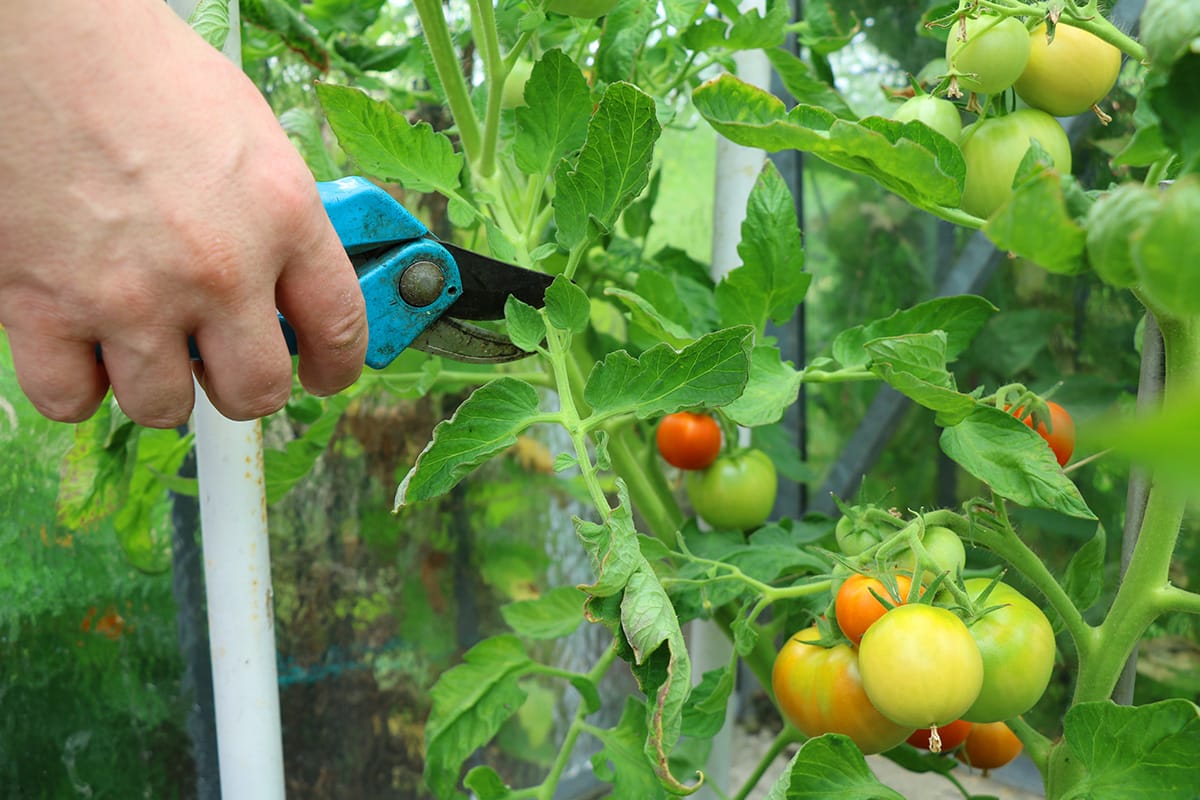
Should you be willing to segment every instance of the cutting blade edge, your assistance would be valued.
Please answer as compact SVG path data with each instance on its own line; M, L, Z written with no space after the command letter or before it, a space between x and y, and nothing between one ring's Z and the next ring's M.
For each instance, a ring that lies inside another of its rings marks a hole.
M530 305L538 308L544 307L546 290L554 280L554 276L505 263L446 242L438 242L450 252L458 265L462 283L462 295L453 305L447 313L458 319L477 320L496 320L504 318L504 307L510 295Z

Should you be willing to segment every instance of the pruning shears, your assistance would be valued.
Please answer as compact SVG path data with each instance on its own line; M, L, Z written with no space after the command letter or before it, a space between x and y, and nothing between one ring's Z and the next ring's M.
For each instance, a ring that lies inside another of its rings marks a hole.
M389 193L360 177L349 177L317 184L328 217L355 267L366 303L369 332L365 365L381 370L407 348L411 347L455 360L476 363L501 363L530 356L504 336L462 320L502 320L507 299L511 295L534 307L544 307L544 294L554 277L508 264L439 240ZM290 347L295 352L295 334L284 320L284 331Z

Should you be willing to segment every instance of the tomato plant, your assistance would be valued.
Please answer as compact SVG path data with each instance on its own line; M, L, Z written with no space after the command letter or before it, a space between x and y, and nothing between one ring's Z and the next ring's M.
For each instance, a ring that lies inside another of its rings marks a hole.
M1039 421L1035 431L1048 443L1060 466L1065 466L1069 461L1074 451L1076 434L1073 418L1061 405L1052 401L1046 401L1046 406L1049 413L1049 425L1044 421ZM1023 407L1011 412L1030 428L1034 427L1034 414L1025 413Z
M1010 719L1026 712L1040 699L1049 683L1055 660L1055 638L1053 629L1045 615L1035 604L1007 584L997 582L983 604L988 607L997 607L972 623L969 628L983 658L983 681L978 698L961 717L972 722L994 722ZM985 578L971 578L964 582L966 590L976 600L991 582Z
M976 701L983 683L983 663L979 649L964 622L947 609L921 604L905 604L889 610L866 631L859 646L859 660L864 688L873 705L894 722L914 729L945 725L959 719Z
M983 770L995 769L1009 764L1021 753L1023 746L1020 740L1004 722L974 723L967 735L962 749L956 754L958 759L971 766Z
M736 4L572 2L357 4L271 2L244 3L249 69L263 81L315 175L368 171L444 241L557 276L538 308L511 298L499 327L530 357L513 364L460 366L413 350L335 399L310 398L275 423L267 484L278 497L329 447L355 476L403 473L394 508L414 530L452 519L412 550L443 555L446 542L488 554L479 576L498 627L458 640L444 636L449 574L423 562L419 591L371 598L370 609L418 605L430 620L389 620L377 630L430 628L425 647L460 662L433 664L422 751L425 789L438 800L469 793L500 800L553 797L580 741L601 743L590 761L615 796L686 796L710 734L720 728L740 669L775 687L783 711L807 732L846 731L865 751L885 748L913 730L1005 715L1038 696L1047 645L1041 618L997 587L994 611L966 626L950 609L902 603L866 628L858 651L776 640L819 612L846 574L899 569L948 576L935 602L968 607L976 585L957 585L958 572L999 563L1053 609L1072 692L1047 725L1035 710L1014 725L1055 800L1101 791L1115 776L1170 798L1171 786L1195 786L1194 758L1141 756L1190 753L1197 710L1177 692L1167 706L1109 704L1128 656L1153 631L1187 629L1200 604L1171 559L1188 506L1186 431L1195 430L1200 288L1186 269L1200 201L1193 76L1200 17L1183 0L1147 0L1138 43L1089 3L1056 3L1058 51L1079 29L1119 48L1135 62L1112 127L1082 140L1077 176L1059 123L1037 108L1015 110L1006 84L1029 72L1045 2L959 3L921 30L946 33L947 65L930 67L928 86L979 94L952 108L938 97L901 107L938 131L864 116L844 94L842 47L892 37L890 53L916 67L943 43L912 34L920 8L869 0L879 25L862 27L839 3L816 2L795 22L785 2L741 14ZM62 515L90 525L96 497L126 530L149 531L163 502L142 502L178 465L153 458L154 437L132 434L114 414L80 430L63 470ZM975 383L1054 380L1114 421L1090 432L1088 463L1059 470L985 389L959 390L967 375ZM743 195L723 190L718 209L702 208L715 137L752 149L811 154L804 188L820 194L820 222L801 235L790 182L767 160ZM754 445L677 479L647 422L695 408L709 408ZM1164 346L1166 421L1133 419L1134 324ZM818 764L824 741L804 746L789 768L795 786L816 770L838 791L885 795L850 751ZM887 428L870 398L884 385L918 406L874 467L858 432ZM378 430L422 430L369 411L419 400L432 441L386 442ZM832 525L817 480L846 497L863 472L861 494L890 492L886 508L864 503ZM744 59L767 59L797 104L722 70ZM686 624L720 629L734 648L699 676L704 637L683 636ZM586 620L600 646L548 664L547 653ZM1105 544L1123 519L1140 533L1123 578ZM1145 517L1121 505L1130 461L1148 474ZM810 301L812 337L800 355L783 351L799 303ZM638 681L630 696L614 696L606 675L620 659ZM337 552L378 526L336 521ZM720 263L708 223L729 221L730 262ZM1035 140L1054 166L1028 165L1014 194L1016 171ZM805 481L771 519L779 468L785 482ZM975 278L994 245L1004 265L986 285ZM805 411L813 446L802 454L792 411ZM378 586L388 585L402 543L389 542ZM1045 520L1068 520L1049 547L1035 534ZM794 657L800 676L775 686L774 668ZM509 550L526 512L536 539ZM848 665L836 679L808 663L823 658ZM560 695L578 700L551 732ZM507 771L494 754L538 767ZM768 757L793 743L786 726ZM951 123L976 121L955 138Z
M917 121L923 122L952 141L958 142L962 129L962 120L957 107L952 102L926 94L921 94L908 99L892 112L892 118L902 122Z
M719 457L705 470L688 472L685 482L687 497L701 519L717 529L730 530L748 530L762 525L771 514L777 491L777 471L771 459L761 450L750 448Z
M836 595L835 612L838 625L842 632L853 644L859 644L863 635L875 621L879 619L889 608L879 601L881 597L893 606L907 602L912 581L904 575L889 576L893 585L889 588L888 581L862 574L854 574L843 582Z
M1047 41L1047 28L1043 23L1029 33L1031 44L1028 61L1023 72L1014 85L1017 94L1031 106L1060 117L1083 113L1103 99L1115 85L1121 66L1121 50L1089 32L1067 25L1056 26L1052 41Z
M949 67L958 72L957 81L959 89L991 95L1007 89L1020 77L1026 66L1030 50L1029 36L1020 21L1014 17L1001 17L982 13L977 17L963 17L961 30L956 25L947 40L946 57Z
M787 640L774 661L771 676L771 682L776 701L785 717L808 737L830 733L840 733L849 736L864 754L883 752L901 743L912 733L912 729L895 723L883 715L874 707L863 689L856 650L843 644L827 648L813 643L820 638L818 630L814 627L797 632Z
M688 470L698 470L706 468L714 462L720 452L722 438L719 424L711 415L689 412L676 412L661 419L656 431L656 442L659 453L667 463L678 468Z
M1051 115L1036 109L1020 109L1010 114L977 122L964 129L960 144L966 164L966 177L961 204L964 210L978 217L989 217L1012 195L1013 183L1020 164L1034 139L1048 153L1057 169L1064 174L1070 172L1072 163L1070 145L1063 127Z

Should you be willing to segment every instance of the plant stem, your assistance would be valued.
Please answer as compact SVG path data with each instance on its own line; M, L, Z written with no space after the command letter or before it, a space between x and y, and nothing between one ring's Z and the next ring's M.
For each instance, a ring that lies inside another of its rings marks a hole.
M477 16L479 21L475 34L483 54L487 87L487 101L483 134L478 166L479 173L486 178L494 174L498 132L503 93L509 70L500 53L500 43L495 22L495 11L491 0L472 0L473 16Z
M629 490L632 503L649 527L652 534L668 546L674 546L676 533L683 521L683 514L666 484L661 470L644 468L633 447L634 433L628 428L611 436L609 442L609 452L615 472L623 478Z
M803 740L803 735L791 725L787 725L776 736L767 750L763 755L737 794L733 796L732 800L746 800L767 770L784 750L792 744Z
M440 0L413 0L434 64L435 69L446 93L446 98L459 133L460 140L469 163L476 163L481 144L479 124L470 100L468 88L457 58L457 54L443 13Z
M1002 527L998 530L981 525L972 526L972 534L976 542L1000 556L1034 585L1037 590L1043 594L1063 620L1066 629L1073 640L1081 665L1100 647L1098 630L1086 622L1078 609L1044 563L1019 537L1009 524L1005 514Z
M1110 696L1125 663L1148 626L1162 610L1162 595L1169 585L1169 569L1189 497L1188 487L1179 485L1179 481L1166 476L1160 476L1152 483L1141 528L1124 577L1106 617L1100 627L1096 658L1088 663L1081 662L1074 700L1080 702L1105 699ZM1185 402L1200 386L1200 319L1184 319L1153 309L1162 333L1166 376L1163 394L1165 406L1177 399Z
M573 753L579 735L590 728L584 721L587 714L586 704L581 702L575 713L558 754L547 776L539 786L535 797L539 800L553 800L560 781ZM616 657L616 647L609 647L586 677L595 685L610 668Z
M1159 589L1155 597L1155 604L1160 613L1173 612L1178 612L1196 614L1200 614L1200 593L1190 591L1174 586L1166 586Z
M1023 717L1018 716L1006 722L1021 741L1028 755L1038 769L1044 780L1047 772L1049 757L1052 743L1050 739L1039 732L1026 722Z

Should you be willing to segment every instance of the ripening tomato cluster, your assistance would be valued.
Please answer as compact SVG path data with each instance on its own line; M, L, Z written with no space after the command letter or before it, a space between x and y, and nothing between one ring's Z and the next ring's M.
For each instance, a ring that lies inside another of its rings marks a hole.
M966 94L997 95L1012 88L1026 106L1006 114L993 103L991 114L963 128L958 106L949 100L926 95L915 96L900 106L893 116L902 121L920 120L960 146L967 167L961 208L977 217L988 218L1010 198L1017 169L1035 139L1061 173L1071 172L1071 150L1065 131L1055 117L1071 116L1094 109L1107 121L1097 105L1115 85L1121 66L1121 50L1089 32L1064 24L1055 25L1050 35L1044 22L1029 30L1019 17L980 13L973 17L964 17L950 28L946 48L946 64L952 77L948 93L955 97Z
M659 454L669 464L686 472L685 486L688 498L697 515L714 528L722 530L749 530L764 524L773 510L777 489L777 471L769 456L756 448L744 448L722 455L722 438L720 425L710 414L686 412L670 413L659 422L656 432L656 443Z
M1020 752L1020 743L1004 723L1032 708L1048 686L1055 658L1055 636L1045 613L1012 586L984 578L969 578L960 584L977 612L967 621L939 599L946 594L931 583L944 572L957 577L965 561L962 543L951 529L929 526L922 535L922 545L934 560L938 571L927 570L914 587L911 553L896 560L885 574L853 574L838 585L833 604L837 625L845 639L829 645L815 625L790 637L777 655L771 678L776 701L784 716L808 737L837 732L849 736L865 754L881 752L906 742L942 753L957 749L959 758L985 770L1008 762Z

